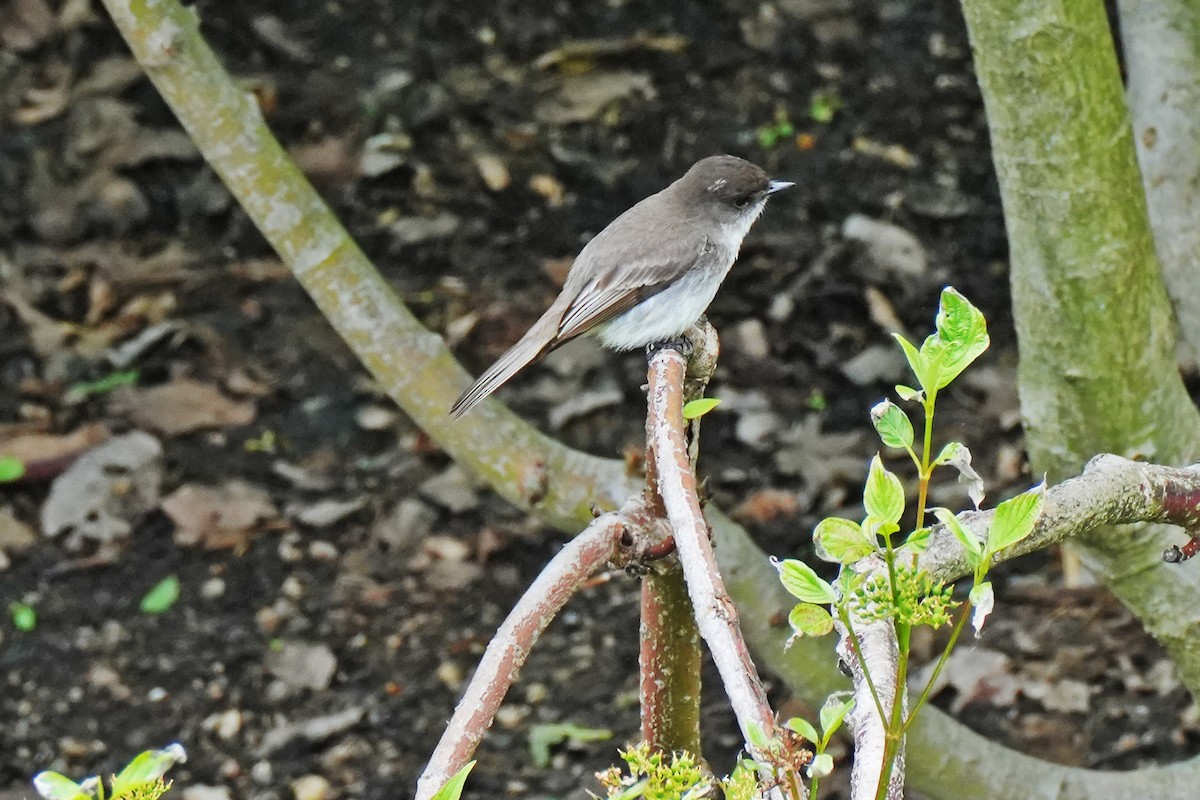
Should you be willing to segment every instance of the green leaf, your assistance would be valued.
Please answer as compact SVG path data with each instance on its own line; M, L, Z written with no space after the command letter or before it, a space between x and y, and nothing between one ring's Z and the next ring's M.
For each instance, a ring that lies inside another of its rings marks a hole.
M835 601L835 594L832 586L816 574L811 567L796 559L787 559L774 562L783 585L793 596L805 603L829 604Z
M905 499L903 486L898 477L884 468L880 457L877 453L872 460L864 491L863 501L868 517L882 523L898 523L904 511Z
M470 775L470 770L474 769L475 762L467 762L466 766L456 772L437 793L433 795L433 800L458 800L462 795L462 789L467 783L467 776Z
M468 763L453 776L448 780L446 784L435 793L432 800L459 800L469 774L477 762L473 760Z
M943 388L951 382L987 349L990 343L984 315L961 294L951 287L947 287L942 291L936 323L937 336L941 344L940 372L937 388Z
M806 774L811 778L822 778L831 774L834 768L834 762L832 756L827 753L821 753L816 755L806 768Z
M706 397L693 400L685 404L682 411L684 420L689 420L698 418L708 413L718 406L722 402L719 399Z
M140 605L140 609L143 613L152 615L163 613L170 609L180 596L180 583L178 577L173 574L159 581L142 599Z
M813 538L817 555L824 560L845 565L854 563L876 552L878 548L875 539L865 532L860 524L848 519L836 517L829 517L820 521L814 531Z
M845 717L855 705L855 700L849 692L836 692L827 698L820 711L820 721L823 739L827 741L840 727Z
M951 441L946 444L935 458L933 463L935 466L949 464L958 456L960 450L965 447L961 442Z
M833 630L833 618L823 606L810 603L801 603L794 606L788 616L788 621L796 635L817 637L826 635Z
M13 457L0 457L0 483L5 483L17 481L25 475L26 469L24 462L17 458Z
M64 395L63 399L68 405L80 402L88 397L106 394L119 387L136 384L140 376L139 370L132 369L113 373L94 381L76 383L70 386Z
M602 741L612 738L612 730L593 728L589 728L571 723L554 723L531 726L529 733L529 744L530 752L535 764L540 767L548 766L550 759L550 747L563 742L581 743L595 741Z
M762 752L765 753L770 751L773 743L767 737L761 726L757 722L751 721L747 727L747 736L749 743Z
M811 723L804 719L799 717L794 717L789 719L784 723L784 727L795 732L808 741L816 746L820 741L820 737L816 729Z
M872 407L870 413L872 422L881 439L886 446L901 449L907 449L912 446L914 439L914 431L911 421L901 408L886 400Z
M984 557L983 547L979 540L970 532L966 530L959 519L946 508L933 508L933 512L939 521L943 523L966 549L968 562L973 569L979 566Z
M1029 536L1042 512L1046 486L1044 481L1033 488L999 504L995 509L993 521L988 533L987 548L990 553L995 553L1012 546Z
M13 625L17 629L23 632L29 632L35 629L37 624L37 618L35 609L31 606L27 604L15 601L10 603L9 610Z
M929 387L926 378L928 371L928 366L925 355L912 343L899 333L892 333L893 336L899 344L905 355L911 369L919 384L927 391ZM901 387L897 385L898 393ZM905 399L904 395L902 392L901 397Z
M831 122L836 112L842 106L842 99L835 94L824 92L816 92L812 97L809 109L809 116L815 122L825 124Z
M112 796L116 798L130 790L158 780L163 777L172 766L186 761L186 753L181 745L176 743L160 750L143 752L130 761L112 780Z
M39 795L46 800L79 800L89 796L82 788L80 784L73 781L59 773L51 771L43 771L34 776L32 782Z
M908 537L903 545L917 554L921 554L928 548L930 541L933 528L925 527L914 531Z
M900 398L905 401L909 401L918 400L923 397L923 392L912 387L902 384L897 384L894 388Z

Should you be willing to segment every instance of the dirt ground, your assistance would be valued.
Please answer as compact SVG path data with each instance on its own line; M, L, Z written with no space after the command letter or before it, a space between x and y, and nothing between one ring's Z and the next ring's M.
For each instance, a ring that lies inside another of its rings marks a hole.
M564 537L522 516L470 480L387 403L192 148L95 3L81 0L9 0L0 15L0 453L26 453L30 472L0 492L0 799L30 797L29 777L47 767L77 776L113 770L138 751L179 740L191 758L172 773L188 800L407 797L490 633ZM876 443L866 413L905 373L888 331L928 334L941 287L951 283L987 313L994 347L946 398L940 436L966 441L994 499L1032 484L1022 457L1002 215L965 33L956 5L927 0L628 3L269 2L195 3L205 33L233 73L259 97L272 127L411 308L450 339L467 367L480 371L548 305L572 255L613 216L712 152L742 154L798 187L772 200L710 312L724 345L701 462L715 500L745 523L768 554L805 555L814 522L851 504ZM1062 763L1117 769L1193 756L1200 746L1200 717L1159 649L1101 589L1063 590L1056 558L1042 555L1001 571L999 608L990 629L958 657L936 702L993 739ZM636 729L636 582L619 574L586 590L547 631L483 749L466 797L582 798ZM569 346L500 393L524 416L573 446L613 458L640 444L644 359ZM120 468L96 464L92 475L122 482L122 502L112 514L88 505L88 484L62 482L76 456L102 443ZM727 770L740 741L711 679L704 721L714 766ZM541 764L528 743L553 722L612 731L610 740L559 742ZM174 576L180 594L164 600L148 591ZM963 506L961 491L943 484L934 500ZM772 684L773 701L800 709Z

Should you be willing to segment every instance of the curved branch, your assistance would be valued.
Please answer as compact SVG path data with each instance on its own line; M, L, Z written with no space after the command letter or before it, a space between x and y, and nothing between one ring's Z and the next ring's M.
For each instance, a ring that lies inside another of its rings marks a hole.
M1052 797L1056 800L1120 800L1135 792L1161 800L1191 800L1200 781L1200 757L1172 765L1119 772L1096 771L1058 765L1020 754L973 733L936 708L926 707L907 733L905 763L909 785L934 800L991 799L998 797ZM1090 461L1083 474L1047 490L1042 513L1030 537L995 556L996 564L1100 527L1153 521L1193 528L1200 524L1200 467L1178 468L1142 463L1112 455L1101 455ZM791 630L769 621L784 619L795 600L778 585L772 566L753 556L759 551L743 530L710 510L708 515L717 538L721 567L731 577L727 587L743 613L742 631L763 665L777 674L810 703L818 706L829 693L846 688L845 678L811 670L809 664L825 653L823 642L801 638L785 649ZM919 563L941 580L953 581L970 573L964 549L950 533L938 527ZM965 526L983 541L994 512L960 514ZM1200 624L1200 611L1189 609L1178 621L1183 628ZM874 714L872 699L865 695L868 712Z
M107 9L135 56L201 152L296 277L334 329L395 402L456 461L473 471L505 498L559 528L578 531L589 522L593 505L616 509L638 484L618 463L569 449L525 424L498 402L488 402L463 419L451 421L447 407L470 380L437 335L425 329L401 302L272 135L252 94L238 88L199 34L197 14L174 0L103 0Z
M615 558L621 538L632 529L647 524L652 514L645 506L643 495L637 495L618 513L609 513L596 518L588 528L572 539L555 555L525 592L492 638L445 731L417 784L416 800L428 800L469 761L540 634L585 581Z

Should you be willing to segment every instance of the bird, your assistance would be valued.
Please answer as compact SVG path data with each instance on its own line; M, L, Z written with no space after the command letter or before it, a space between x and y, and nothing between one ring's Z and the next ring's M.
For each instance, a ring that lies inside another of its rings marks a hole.
M681 178L626 210L586 244L571 266L561 291L548 310L453 403L448 414L458 420L532 362L582 334L591 333L608 349L626 351L676 340L703 315L736 259L743 240L773 194L796 184L771 178L759 166L733 155L714 155L695 162Z

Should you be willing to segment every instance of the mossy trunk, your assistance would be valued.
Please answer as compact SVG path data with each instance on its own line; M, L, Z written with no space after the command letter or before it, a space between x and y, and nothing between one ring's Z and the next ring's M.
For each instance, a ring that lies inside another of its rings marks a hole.
M1156 258L1112 34L1102 0L962 0L986 108L1009 238L1014 311L1020 351L1019 382L1029 450L1035 472L1047 472L1052 483L1079 472L1089 456L1106 451L1171 464L1191 463L1200 452L1200 419L1175 366L1175 322ZM1168 542L1164 528L1148 527L1136 536L1101 530L1087 538L1085 560L1170 651L1184 680L1195 694L1200 687L1200 570L1162 564L1161 554Z

